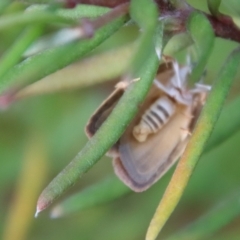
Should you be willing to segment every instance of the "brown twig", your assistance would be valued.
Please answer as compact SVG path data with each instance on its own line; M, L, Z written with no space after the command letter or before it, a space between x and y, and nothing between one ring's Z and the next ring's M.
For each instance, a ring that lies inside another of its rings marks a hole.
M216 36L226 39L229 39L240 43L240 29L236 26L231 18L227 16L222 15L217 17L210 15L206 15L211 23L214 30Z
M113 20L126 14L127 13L128 13L129 8L129 4L128 2L119 5L113 8L112 10L98 18L93 20L89 19L82 19L81 22L81 28L83 31L85 36L87 37L91 37L93 36L95 31Z
M232 40L240 43L240 30L234 23L230 17L223 15L215 16L201 12L206 16L210 22L214 30L216 36L226 39ZM176 8L170 1L162 0L155 0L156 3L161 11L161 18L171 18L175 20L176 26L173 30L175 32L180 32L185 31L185 25L188 15L195 10L186 4L186 8ZM108 7L112 8L117 6L121 4L129 2L131 0L66 0L67 7L74 7L75 5L80 3Z

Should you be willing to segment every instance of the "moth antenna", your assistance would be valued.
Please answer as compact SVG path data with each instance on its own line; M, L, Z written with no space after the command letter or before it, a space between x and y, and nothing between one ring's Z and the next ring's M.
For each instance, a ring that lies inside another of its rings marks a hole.
M177 87L181 89L182 88L181 75L180 77L179 64L176 62L178 61L173 61L173 67L175 74L172 80L173 82L175 79L177 86Z
M118 82L115 86L115 88L124 89L125 89L131 84L134 82L136 82L140 80L140 78L137 78L133 79L129 81L125 80Z

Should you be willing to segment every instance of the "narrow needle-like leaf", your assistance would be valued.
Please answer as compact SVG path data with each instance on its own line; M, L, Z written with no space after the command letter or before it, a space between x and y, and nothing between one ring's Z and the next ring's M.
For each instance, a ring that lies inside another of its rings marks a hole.
M56 47L52 49L42 52L32 57L17 65L3 77L0 81L0 93L2 93L14 85L14 84L21 85L35 81L62 68L76 60L81 58L96 47L110 36L122 26L126 19L125 17L121 17L98 30L92 39L71 43L63 46Z
M1 57L0 62L0 80L4 74L18 62L24 52L36 38L40 36L44 29L42 25L35 25L27 28L15 42L11 48L9 48L7 52Z
M109 8L99 6L89 5L79 4L74 8L68 9L64 9L60 8L55 10L54 12L57 16L62 17L68 19L77 20L81 18L95 18L100 16L108 12L109 10ZM36 5L33 10L36 11L40 10L44 10L46 9L46 5Z
M202 76L206 66L206 64L212 51L214 42L214 33L212 28L209 22L205 16L199 13L195 12L193 12L190 16L187 23L187 28L195 44L198 56L198 61L196 66L192 71L191 78L190 76L190 81L195 83L196 82L200 80Z
M157 25L157 19L158 15L156 6L151 0L143 0L139 1L135 0L132 3L132 7L131 12L137 13L139 15L144 14L150 23L144 26L143 33L140 43L138 52L134 57L128 74L134 78L138 77L140 80L129 85L123 96L119 101L107 119L78 155L73 160L47 187L40 196L37 205L37 210L36 215L47 207L60 195L69 187L76 182L78 178L82 176L85 172L89 170L120 137L138 110L138 106L146 95L152 83L158 67L159 61L156 55L154 42L150 40L154 37L153 35ZM144 54L140 54L138 53L144 50ZM119 119L121 119L121 124L119 124ZM145 53L148 54L146 59ZM140 56L144 59L139 59Z
M59 16L52 12L48 11L31 11L27 12L15 13L14 14L1 17L0 18L0 31L3 31L12 27L26 26L27 25L45 23L64 23L67 25L72 24L75 22L73 20L69 19Z
M215 16L219 15L219 9L221 2L221 0L209 0L207 1L208 7L210 12Z
M164 49L164 53L165 55L169 55L171 56L188 47L193 44L193 41L189 35L190 34L182 33L177 35L176 35L168 41L168 42Z
M80 177L91 168L120 137L138 109L138 105L146 94L157 70L158 60L154 53L148 60L145 66L147 70L141 73L139 76L142 80L130 85L124 95L108 118L99 129L98 131L67 167L52 181L42 193L38 200L37 209L37 213L41 211L47 207L70 186L74 184L77 180ZM119 119L121 119L121 125L119 125Z

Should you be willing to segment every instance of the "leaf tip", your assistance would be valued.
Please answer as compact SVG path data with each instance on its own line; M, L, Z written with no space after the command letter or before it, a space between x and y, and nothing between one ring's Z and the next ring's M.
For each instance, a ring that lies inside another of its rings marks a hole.
M37 218L40 212L40 211L37 207L34 217Z
M38 200L36 209L35 218L37 218L40 212L41 212L45 209L50 205L50 203L47 199L40 196Z

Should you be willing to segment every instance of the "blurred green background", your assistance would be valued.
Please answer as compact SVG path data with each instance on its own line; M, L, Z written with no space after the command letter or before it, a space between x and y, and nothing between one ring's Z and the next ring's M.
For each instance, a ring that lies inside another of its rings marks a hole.
M77 90L27 98L14 104L7 109L0 112L0 211L0 234L4 240L25 239L73 240L78 239L89 240L96 239L135 240L144 239L148 225L174 170L169 171L161 180L147 191L142 193L131 193L113 202L77 212L71 215L58 219L50 219L48 209L42 213L35 220L34 215L37 198L45 186L60 172L85 144L87 140L84 131L85 124L93 112L112 90L115 82L104 84L100 84L94 87ZM193 221L227 196L239 191L240 173L239 163L240 159L240 131L236 131L233 136L211 151L203 155L195 171L180 203L158 239L162 239L166 236L175 232ZM104 157L69 191L58 201L99 181L112 173L111 159ZM229 54L237 45L233 42L221 39L216 39L214 49L208 65L206 82L211 83ZM128 26L118 32L95 51L101 51L123 45L136 37L136 29L132 26ZM209 239L239 239L240 233L240 218L239 217ZM1 31L0 40L0 50L2 54L8 47L19 29L10 29L7 34ZM240 90L240 72L239 72L226 104L238 97ZM240 8L240 4L233 1L223 1L222 10L227 12L232 11L232 5ZM187 1L198 9L207 10L206 1ZM177 55L180 59L184 58L186 51ZM225 124L232 124L230 118Z

